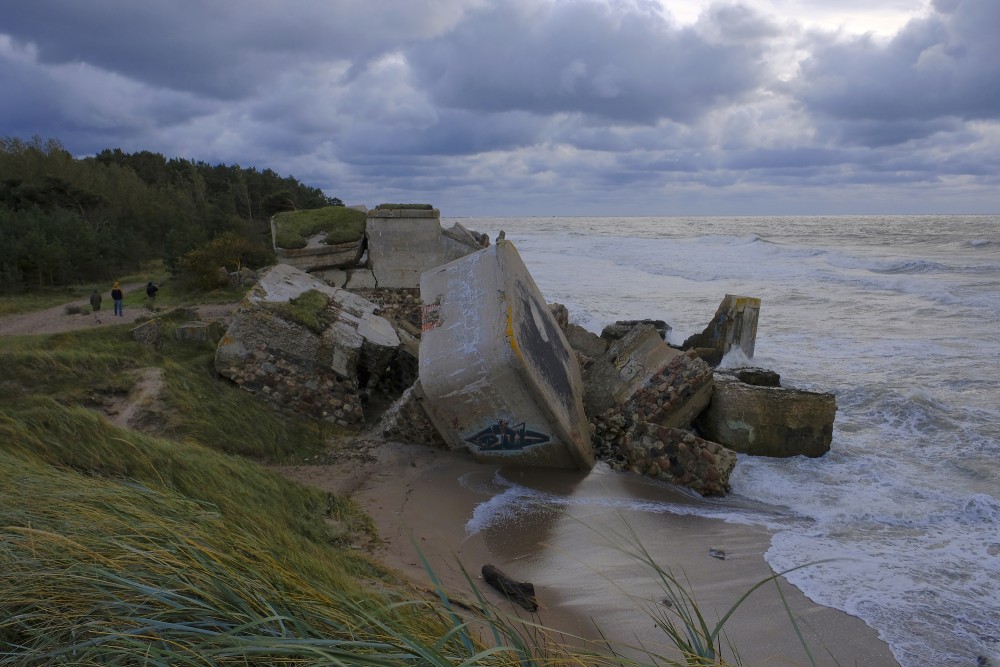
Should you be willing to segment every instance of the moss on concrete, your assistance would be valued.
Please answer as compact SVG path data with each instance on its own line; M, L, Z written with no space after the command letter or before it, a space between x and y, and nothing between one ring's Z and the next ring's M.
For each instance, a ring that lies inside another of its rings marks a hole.
M324 208L287 212L275 216L276 237L275 243L278 248L293 249L305 247L309 238L320 233L326 233L323 243L336 244L360 241L363 237L367 218L365 212L341 206L333 206Z

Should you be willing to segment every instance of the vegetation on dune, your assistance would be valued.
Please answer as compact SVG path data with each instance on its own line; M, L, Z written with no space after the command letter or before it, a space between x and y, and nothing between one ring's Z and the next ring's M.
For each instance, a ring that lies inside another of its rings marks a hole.
M430 204L408 203L410 204L386 203L382 203L377 206L376 209L389 210L433 210L433 206Z
M323 208L280 213L274 219L276 231L275 244L278 248L293 249L305 247L309 238L318 234L325 234L323 243L332 244L355 242L363 238L367 217L366 213L356 209L339 206L330 206Z
M78 160L55 139L0 137L0 294L15 294L47 288L107 281L135 272L151 260L162 260L169 271L178 273L180 259L227 233L240 238L254 254L272 254L269 220L275 213L342 205L339 199L326 197L322 191L271 171L170 158L147 151L130 154L113 148Z

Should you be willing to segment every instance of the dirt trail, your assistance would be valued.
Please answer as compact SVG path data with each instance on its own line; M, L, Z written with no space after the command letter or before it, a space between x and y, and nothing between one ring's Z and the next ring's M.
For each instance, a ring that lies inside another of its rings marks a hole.
M141 317L152 314L145 306L126 306L122 317L114 317L113 312L113 303L105 294L100 315L101 324L96 323L90 311L89 296L42 310L5 316L0 317L0 336L51 334L87 328L134 322ZM234 303L196 305L192 307L197 312L200 319L207 321L213 321L228 318L238 304ZM139 290L145 286L142 282L123 286L127 294ZM75 306L85 309L85 314L67 314L67 308Z

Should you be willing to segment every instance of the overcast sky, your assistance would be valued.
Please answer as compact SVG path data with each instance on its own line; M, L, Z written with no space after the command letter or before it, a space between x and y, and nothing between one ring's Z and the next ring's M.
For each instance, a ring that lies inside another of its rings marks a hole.
M273 170L322 189L348 203L419 202L437 205L445 217L511 215L723 215L1000 212L1000 0L746 0L734 3L685 0L14 0L0 5L0 136L56 138L78 157L112 148Z

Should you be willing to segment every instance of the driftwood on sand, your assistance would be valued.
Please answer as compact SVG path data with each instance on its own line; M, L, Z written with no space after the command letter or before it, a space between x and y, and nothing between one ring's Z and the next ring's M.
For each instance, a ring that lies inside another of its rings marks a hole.
M487 564L482 567L482 574L486 582L506 596L513 602L532 612L537 611L538 605L533 584L529 582L519 582L515 581L491 564Z

